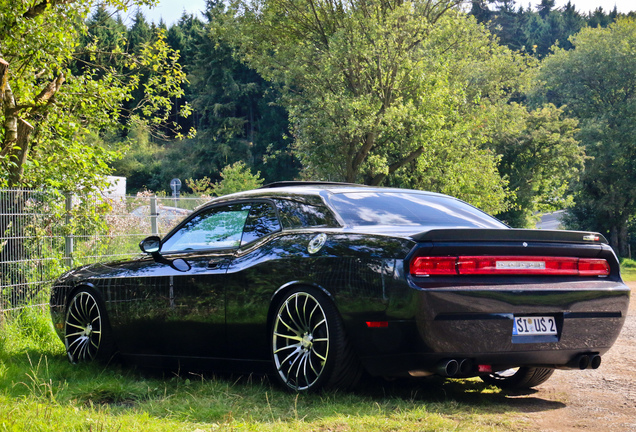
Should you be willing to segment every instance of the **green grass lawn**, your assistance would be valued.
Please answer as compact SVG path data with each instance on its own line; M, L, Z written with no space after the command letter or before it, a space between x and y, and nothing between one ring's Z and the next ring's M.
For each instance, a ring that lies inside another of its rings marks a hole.
M16 319L9 320L0 330L0 431L214 431L218 430L255 431L492 431L523 430L524 421L518 422L526 408L523 398L511 401L508 395L477 380L444 380L440 379L383 381L367 380L355 392L326 392L315 394L295 394L284 391L264 377L207 376L192 374L151 373L117 365L82 364L73 366L67 362L62 344L54 335L46 311L29 310Z
M632 282L636 281L636 261L629 259L621 259L621 276L625 282Z

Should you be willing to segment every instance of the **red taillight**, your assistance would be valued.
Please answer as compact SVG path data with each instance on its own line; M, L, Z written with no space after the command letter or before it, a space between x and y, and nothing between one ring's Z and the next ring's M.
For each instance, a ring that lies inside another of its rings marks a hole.
M459 257L416 257L411 263L410 269L412 274L416 276L443 275L536 275L561 276L607 276L610 272L609 265L606 260L568 257L498 256L461 256Z
M609 265L606 260L602 259L579 259L579 274L583 276L604 275L610 275L610 270Z
M456 267L457 257L417 257L411 261L410 268L411 274L419 276L432 275L458 275Z
M388 321L367 321L366 324L368 328L387 328L388 326Z

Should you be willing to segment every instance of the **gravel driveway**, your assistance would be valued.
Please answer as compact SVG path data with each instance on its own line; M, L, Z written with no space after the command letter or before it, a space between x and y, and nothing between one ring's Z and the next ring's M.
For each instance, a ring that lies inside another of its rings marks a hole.
M618 340L609 352L604 355L601 367L597 370L569 371L558 370L546 383L538 387L536 392L529 395L518 396L518 398L532 398L537 403L525 404L526 412L521 415L529 424L528 431L636 431L636 294L633 293L627 319ZM634 293L636 293L636 281L628 284Z

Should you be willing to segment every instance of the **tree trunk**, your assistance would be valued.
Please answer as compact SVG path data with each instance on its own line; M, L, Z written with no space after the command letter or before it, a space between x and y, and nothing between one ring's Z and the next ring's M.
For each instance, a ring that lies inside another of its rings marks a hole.
M12 164L9 168L8 181L9 187L17 187L20 185L24 171L29 149L29 143L32 131L34 129L32 125L22 119L18 119L17 136L17 140L12 150L9 154L15 158L15 165Z
M10 64L0 57L0 98L2 102L3 113L5 118L4 125L4 140L0 149L0 155L9 158L10 164L8 170L9 170L7 179L9 187L15 187L20 184L24 170L24 166L28 157L29 145L29 141L33 130L33 126L23 119L19 118L16 101L8 81L9 73L8 69ZM36 99L43 102L48 102L64 81L64 76L60 75L58 78L48 85Z
M617 226L616 225L612 225L610 229L610 245L618 255L619 252L619 231Z
M620 257L626 257L629 255L629 251L628 242L629 242L628 235L628 231L627 222L625 221L620 224L619 228L618 233L619 248L618 253Z

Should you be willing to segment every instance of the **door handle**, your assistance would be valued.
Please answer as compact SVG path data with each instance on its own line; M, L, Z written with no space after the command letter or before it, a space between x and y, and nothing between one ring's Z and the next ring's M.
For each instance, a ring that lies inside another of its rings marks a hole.
M229 261L228 259L224 258L213 258L208 262L207 267L208 270L213 270L222 269Z

